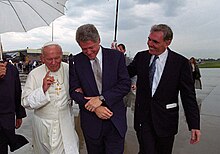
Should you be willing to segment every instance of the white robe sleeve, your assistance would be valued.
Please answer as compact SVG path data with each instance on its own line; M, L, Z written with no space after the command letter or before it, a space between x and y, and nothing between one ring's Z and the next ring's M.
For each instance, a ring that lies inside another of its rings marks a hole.
M49 102L50 100L48 93L47 94L47 91L45 95L42 88L37 88L39 89L36 89L30 93L27 97L23 99L24 105L24 107L32 109L37 109L43 106Z
M39 74L37 75L32 74L34 73L30 73L27 78L25 85L22 92L22 106L28 109L37 109L45 105L50 102L50 98L48 92L44 93L43 91L42 84L43 81L42 76L41 78Z

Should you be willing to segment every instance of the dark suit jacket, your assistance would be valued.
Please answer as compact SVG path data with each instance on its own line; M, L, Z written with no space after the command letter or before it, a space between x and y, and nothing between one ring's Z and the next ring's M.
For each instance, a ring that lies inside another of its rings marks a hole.
M6 67L7 67L6 75L5 75L3 79L0 79L0 130L3 130L5 134L9 140L9 142L16 142L15 129L15 115L17 119L20 119L27 116L24 108L21 105L21 86L19 77L19 73L15 66L11 65L13 64L8 63Z
M113 113L111 120L119 132L122 137L124 137L127 129L126 118L126 109L123 102L123 98L129 91L131 82L126 68L124 55L118 51L106 48L102 48L102 94L106 100L103 105L106 105ZM88 57L82 53L80 53L71 58L70 59L70 77L69 75L70 81L70 97L74 100L79 104L80 110L81 126L83 131L89 136L93 138L98 138L101 132L102 124L103 120L97 117L96 114L85 109L84 105L86 104L87 100L84 99L84 96L99 96L98 88L97 88L90 61ZM82 94L75 92L75 89L81 87L84 93Z
M196 98L192 76L188 59L168 49L168 55L166 63L159 84L152 98L151 91L149 85L149 65L151 56L148 51L144 51L137 53L132 63L128 67L128 72L131 77L137 74L137 83L136 100L135 107L134 124L135 130L139 130L139 126L143 123L147 124L151 129L153 128L158 136L164 137L173 135L177 133L178 129L179 110L178 97L179 91L180 93L181 99L185 113L189 129L200 129L200 121L199 112L196 100ZM167 108L168 105L173 103L177 103L177 107Z

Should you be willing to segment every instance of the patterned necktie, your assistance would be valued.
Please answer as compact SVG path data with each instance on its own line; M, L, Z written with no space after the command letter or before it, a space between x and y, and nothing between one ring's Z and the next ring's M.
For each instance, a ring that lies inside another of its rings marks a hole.
M153 60L150 66L149 67L149 78L150 88L152 89L153 80L156 68L156 61L159 57L155 55Z
M102 87L102 74L101 69L98 58L95 58L93 64L93 66L92 67L96 82L99 92L101 95Z

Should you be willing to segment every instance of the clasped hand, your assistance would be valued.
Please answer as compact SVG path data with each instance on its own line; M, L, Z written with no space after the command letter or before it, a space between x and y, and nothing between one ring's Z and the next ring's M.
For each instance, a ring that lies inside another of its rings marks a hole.
M104 106L101 106L102 102L99 98L99 96L94 96L96 97L83 97L89 101L85 104L85 107L88 111L93 112L95 112L97 116L101 119L109 119L113 116L113 112L111 110ZM77 88L76 90L75 88L75 92L77 92L83 94L83 90L81 88Z
M99 96L94 96L96 97L85 97L85 99L90 100L85 104L85 108L91 112L95 112L97 116L101 119L110 119L112 117L113 113L113 112L110 111L107 107L103 106L101 106L102 102L99 98Z

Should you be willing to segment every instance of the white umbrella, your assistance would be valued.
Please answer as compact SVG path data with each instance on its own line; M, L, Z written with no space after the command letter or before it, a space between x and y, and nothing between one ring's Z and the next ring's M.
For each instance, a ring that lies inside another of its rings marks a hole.
M49 25L52 21L61 16L65 14L64 13L65 4L67 0L0 0L0 35L1 33L10 32L25 32L34 28ZM0 61L2 61L2 54L3 52L1 39L0 42Z
M67 0L0 0L0 33L11 32L21 32L30 30L37 27L49 25L52 21L61 16L64 14L64 10L65 4Z

